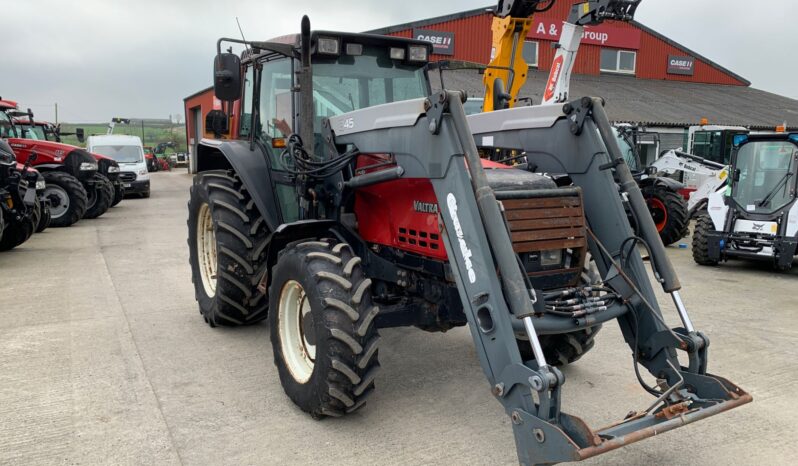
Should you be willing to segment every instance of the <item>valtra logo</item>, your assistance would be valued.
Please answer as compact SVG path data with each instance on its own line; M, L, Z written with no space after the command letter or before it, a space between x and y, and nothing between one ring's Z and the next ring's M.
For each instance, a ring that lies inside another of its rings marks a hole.
M543 100L547 102L553 98L557 82L562 71L563 61L563 56L558 56L553 62L549 78L544 95Z

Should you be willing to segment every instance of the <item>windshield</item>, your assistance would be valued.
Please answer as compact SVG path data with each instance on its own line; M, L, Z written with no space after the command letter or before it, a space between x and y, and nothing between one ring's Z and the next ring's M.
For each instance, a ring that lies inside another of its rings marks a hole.
M30 125L21 125L20 123L17 127L23 138L27 139L38 140L47 140L45 135L42 127L38 126L31 127Z
M465 111L466 115L470 115L480 113L483 111L483 107L484 99L480 98L469 98L463 106Z
M615 128L612 129L615 135L622 154L625 161L629 167L630 171L634 172L638 171L637 163L634 151L628 139L619 131Z
M765 214L772 213L781 208L791 201L794 195L796 158L798 157L798 148L792 143L785 141L754 141L741 146L736 156L734 169L739 171L739 180L734 183L732 194L733 199L748 212Z
M15 133L14 128L9 117L4 111L0 110L0 137L5 138L13 137L17 137Z
M313 86L316 115L314 123L315 132L320 132L320 119L367 107L427 96L428 90L423 65L411 65L388 58L389 47L364 46L362 55L327 58L315 56L313 66Z
M98 146L92 146L90 151L108 157L109 157L120 163L132 163L141 162L143 159L142 151L139 146L131 145L102 145Z

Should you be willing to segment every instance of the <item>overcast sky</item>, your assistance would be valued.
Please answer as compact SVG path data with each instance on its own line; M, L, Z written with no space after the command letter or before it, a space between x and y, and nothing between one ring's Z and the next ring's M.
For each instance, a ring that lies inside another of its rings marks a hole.
M3 0L3 63L0 75L0 96L19 101L22 107L31 107L38 118L53 120L53 103L58 102L60 122L104 122L115 116L138 118L166 118L171 114L182 114L182 98L211 84L211 71L216 39L221 36L239 37L235 19L238 15L248 39L265 39L298 31L301 15L309 14L314 29L361 31L491 5L491 0L432 1L428 0L375 1L359 0L124 0L81 0L75 3L58 0ZM636 20L747 78L754 87L798 99L798 38L794 23L798 15L798 2L791 0L752 1L748 0L644 0L637 12Z

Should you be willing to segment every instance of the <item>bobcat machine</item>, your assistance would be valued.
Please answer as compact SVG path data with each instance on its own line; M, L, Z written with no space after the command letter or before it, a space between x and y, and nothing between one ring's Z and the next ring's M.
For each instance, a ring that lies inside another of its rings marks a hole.
M712 192L709 196L707 210L698 217L693 238L693 259L700 265L715 265L730 258L762 260L771 262L778 271L789 271L792 267L798 245L798 184L798 133L776 133L765 135L749 135L741 134L734 137L730 169L730 187Z
M188 203L188 240L193 282L201 314L209 325L239 326L269 319L274 362L287 397L314 418L339 417L362 409L379 380L379 328L409 326L437 332L468 324L487 383L484 391L501 403L510 419L521 464L549 464L586 459L748 403L753 398L733 383L707 372L709 339L694 328L677 290L681 288L638 188L615 143L605 146L603 140L614 141L600 100L588 98L561 106L523 107L465 117L463 92L431 91L427 67L432 44L414 39L313 30L304 16L300 34L265 43L220 38L214 63L214 93L241 122L228 139L203 139L197 148L197 168ZM603 323L617 320L631 351L635 368L642 364L657 381L654 387L639 378L653 400L607 427L593 430L578 417L562 411L563 365L574 362L594 345L593 337ZM527 150L541 174L481 160L474 140L492 136L506 147ZM662 287L672 295L684 327L667 327L636 244L646 244ZM639 238L630 229L614 177L618 177L642 226ZM536 123L505 132L507 119L517 116ZM574 182L560 186L542 172L568 174ZM221 50L228 42L246 45L242 56Z

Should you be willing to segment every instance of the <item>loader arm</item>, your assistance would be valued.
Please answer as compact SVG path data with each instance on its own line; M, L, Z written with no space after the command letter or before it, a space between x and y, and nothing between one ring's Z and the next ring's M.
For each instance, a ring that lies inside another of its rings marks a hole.
M669 150L661 155L651 166L656 168L658 172L669 174L688 173L705 177L695 191L691 192L688 202L688 212L691 217L706 204L710 194L716 191L726 184L728 177L728 166L690 154L675 150Z
M542 104L548 104L561 103L567 101L569 97L570 78L578 51L584 32L584 27L601 24L606 20L627 21L633 20L636 9L641 0L592 0L573 5L568 20L564 23L559 41L556 46L557 50L551 68L542 100Z

